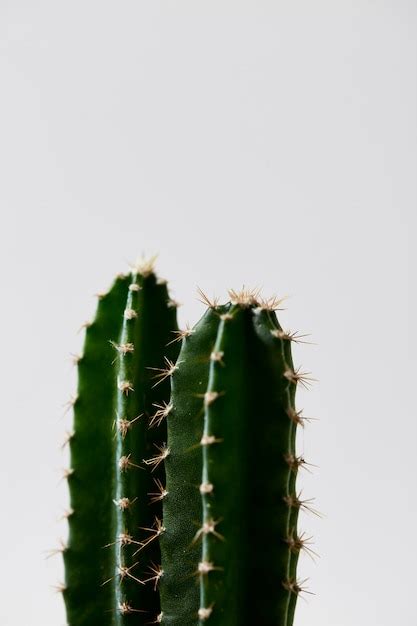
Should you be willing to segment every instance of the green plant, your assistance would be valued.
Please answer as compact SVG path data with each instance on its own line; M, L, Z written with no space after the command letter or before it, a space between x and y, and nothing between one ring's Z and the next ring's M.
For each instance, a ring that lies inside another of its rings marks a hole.
M165 282L157 279L150 264L145 263L135 272L117 278L107 294L100 297L95 319L87 328L83 355L78 361L78 393L74 403L74 430L69 436L71 469L66 472L70 493L70 509L67 513L69 525L69 540L64 552L66 579L63 590L69 626L89 626L127 623L131 616L156 615L160 612L159 595L154 586L137 582L152 577L152 564L161 562L158 542L147 542L146 537L157 519L162 519L161 500L154 497L150 506L150 496L165 480L163 464L151 463L156 451L164 448L166 440L166 422L162 418L169 410L169 380L162 375L168 359L176 360L178 344L172 341L177 326L175 301L170 300ZM147 613L135 613L139 608Z
M88 328L84 355L79 364L79 394L75 404L75 434L71 441L72 472L68 475L71 495L70 540L64 554L67 578L64 593L70 626L96 626L161 623L173 626L292 626L297 597L303 589L296 572L300 550L310 551L308 539L296 529L299 510L310 506L296 491L297 471L306 462L296 454L296 430L305 420L294 404L297 384L307 385L311 378L293 366L291 344L302 336L282 330L275 313L280 303L279 299L263 300L254 291L230 292L230 302L224 305L206 300L207 311L194 328L177 331L175 309L170 306L165 285L160 285L148 266L144 272L117 279L111 290L100 302L95 322ZM110 426L116 418L116 439ZM179 356L176 339L183 340Z

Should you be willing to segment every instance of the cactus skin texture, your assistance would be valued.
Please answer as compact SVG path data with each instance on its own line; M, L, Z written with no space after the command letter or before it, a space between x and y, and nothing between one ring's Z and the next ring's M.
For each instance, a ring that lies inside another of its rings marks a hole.
M178 353L178 343L171 343L177 328L175 303L169 299L166 283L157 280L150 266L145 264L129 275L118 277L107 294L100 297L95 319L86 329L84 353L78 362L78 394L74 402L74 428L70 443L71 469L67 472L70 494L70 508L68 512L69 540L64 552L66 578L63 591L69 626L119 626L149 623L156 620L161 610L157 582L161 559L158 539L162 517L162 498L160 486L165 484L164 465L159 457L163 457L167 438L165 416L169 410L170 385L165 358L175 361Z
M278 322L272 302L259 302L253 293L231 293L231 302L223 306L212 305L183 342L176 369L171 378L173 407L168 419L168 440L171 453L165 460L167 496L163 507L165 533L161 537L163 577L161 583L162 623L171 626L254 626L291 626L300 589L296 576L297 560L304 541L297 534L298 511L303 504L296 494L296 474L304 459L295 456L296 427L302 421L294 406L296 383L308 381L294 369L291 356L291 335L283 331Z

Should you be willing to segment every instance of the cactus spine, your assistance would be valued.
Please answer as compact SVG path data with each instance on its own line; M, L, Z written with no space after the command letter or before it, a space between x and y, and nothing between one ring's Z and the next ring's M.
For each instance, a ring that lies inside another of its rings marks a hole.
M169 381L164 377L165 357L175 360L178 352L177 344L170 343L176 328L176 310L169 298L166 285L157 280L150 266L142 265L136 272L117 279L107 295L100 298L95 320L87 327L84 354L78 363L79 374L78 395L74 405L74 435L71 439L71 469L68 474L71 503L69 514L69 542L64 554L66 581L63 591L67 609L68 623L72 626L121 625L133 623L144 614L147 621L160 613L159 595L152 579L160 565L160 549L156 540L162 513L161 498L149 496L165 481L163 464L153 461L158 447L163 450L166 443L166 422L159 417L169 404Z
M304 419L295 407L296 384L307 384L310 378L293 367L291 344L298 336L282 330L276 316L277 300L263 301L253 292L230 293L230 302L221 306L211 302L201 320L191 329L176 331L176 315L165 286L159 284L149 267L117 279L108 295L100 300L95 322L87 329L84 357L79 361L79 393L75 405L75 435L71 440L72 469L68 476L71 494L70 541L64 553L67 578L64 592L69 626L116 626L160 623L172 626L247 626L292 626L300 586L296 573L299 553L308 543L297 530L299 509L308 505L296 492L297 473L304 460L296 455L296 431ZM180 355L172 333L182 340Z

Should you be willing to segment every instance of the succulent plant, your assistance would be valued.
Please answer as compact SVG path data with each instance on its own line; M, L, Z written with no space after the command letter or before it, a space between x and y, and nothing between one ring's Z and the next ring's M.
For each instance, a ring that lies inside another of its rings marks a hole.
M275 314L281 302L275 298L265 301L255 291L230 292L230 301L223 305L205 299L207 310L195 327L177 330L176 312L165 285L156 279L151 267L146 264L130 275L117 278L109 293L100 300L95 320L87 329L84 356L80 359L78 395L74 403L74 433L71 439L71 469L67 474L71 497L69 544L64 551L66 582L63 589L69 626L100 626L161 623L172 626L292 626L297 599L303 588L297 577L297 562L301 550L311 551L308 538L297 530L299 509L311 507L309 501L302 499L296 488L297 471L306 461L296 453L296 431L305 419L295 406L296 385L309 385L310 376L293 367L291 344L303 336L282 330Z
M296 455L296 428L304 422L294 403L297 383L308 384L310 376L294 368L291 355L291 342L300 339L299 335L283 331L273 310L279 307L278 300L261 301L254 292L230 293L230 302L223 306L208 302L207 312L192 330L186 334L172 379L171 411L168 421L168 441L170 453L165 462L167 478L164 506L164 532L161 538L163 578L161 582L162 623L178 626L192 626L205 623L215 626L292 626L297 597L302 588L296 577L297 562L300 550L308 547L308 540L297 532L298 511L307 504L296 492L296 473L305 460Z
M155 526L162 517L162 502L157 493L165 481L164 464L157 461L166 444L166 422L163 418L169 410L170 385L165 373L166 364L176 360L178 349L173 332L177 329L175 301L170 300L165 282L157 279L150 264L145 263L130 274L118 277L108 293L100 297L94 321L87 326L83 356L78 361L78 393L73 403L74 427L69 437L71 469L66 472L70 493L70 508L67 514L69 526L69 540L63 552L66 576L63 592L69 626L89 626L127 623L134 614L141 624L142 617L161 613L159 595L155 585L142 582L147 579L152 583L154 563L160 563L160 549L157 541L149 541L157 531Z

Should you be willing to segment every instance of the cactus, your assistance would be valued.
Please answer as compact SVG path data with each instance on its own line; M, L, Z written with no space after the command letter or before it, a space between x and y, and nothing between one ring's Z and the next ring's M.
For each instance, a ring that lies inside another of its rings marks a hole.
M266 301L251 291L230 292L230 301L224 305L206 300L207 311L193 329L176 330L175 310L169 306L166 287L158 284L152 271L143 271L117 280L109 293L100 301L95 322L88 328L84 355L79 364L79 394L74 404L75 427L71 445L72 470L68 474L71 495L70 540L64 555L67 577L64 591L69 626L165 624L171 626L292 626L297 599L304 586L297 578L297 562L301 550L311 551L308 538L297 531L299 509L311 507L296 491L297 472L306 461L296 454L296 430L306 420L295 406L296 384L309 385L310 376L293 367L290 344L303 336L283 330L275 315L281 301L274 298ZM110 426L115 418L116 439ZM177 338L182 340L179 356Z
M166 422L161 419L169 407L169 381L165 376L165 358L175 360L178 352L178 344L172 342L177 325L175 303L169 299L165 282L157 280L149 263L144 263L129 275L118 277L107 294L100 297L96 317L86 329L84 354L78 361L78 394L74 402L74 428L70 441L71 469L66 472L69 484L71 507L67 513L69 525L69 540L64 552L66 579L63 591L70 626L119 625L132 623L132 616L157 616L160 612L159 596L154 585L143 583L156 575L152 571L160 561L159 542L151 540L156 536L162 515L161 498L148 495L158 490L165 480L163 464L157 460L166 443Z
M164 576L161 582L162 622L173 626L194 626L208 623L212 626L240 626L258 624L265 626L291 626L301 584L297 582L296 571L299 552L308 543L297 531L298 509L309 504L302 501L296 491L296 474L304 459L296 456L295 444L296 428L303 418L295 409L294 400L297 382L308 384L309 376L294 369L291 354L291 341L297 340L297 334L283 332L274 312L279 303L274 300L261 303L254 293L245 291L241 293L231 292L231 302L223 307L210 303L207 312L184 341L172 380L172 410L168 422L168 438L171 454L166 460L167 496L164 500L164 534L161 539Z

